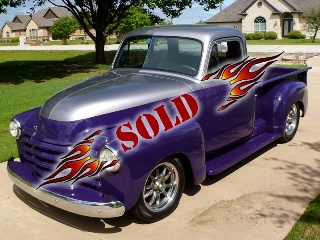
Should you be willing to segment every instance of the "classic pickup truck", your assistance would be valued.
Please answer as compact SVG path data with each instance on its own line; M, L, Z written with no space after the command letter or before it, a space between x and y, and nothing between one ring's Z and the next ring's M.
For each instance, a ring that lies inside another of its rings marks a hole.
M219 173L275 140L287 142L293 138L298 128L300 118L307 113L307 72L310 68L294 69L269 66L278 56L250 60L247 56L246 41L242 33L236 29L225 27L196 27L178 26L174 27L153 27L134 30L126 35L119 48L110 71L70 87L54 95L41 107L16 115L10 123L10 132L16 139L19 155L17 159L9 159L7 167L10 178L21 189L42 201L70 212L86 216L100 218L118 217L129 211L142 220L149 222L157 221L167 216L175 210L183 193L186 180L200 185L207 176Z

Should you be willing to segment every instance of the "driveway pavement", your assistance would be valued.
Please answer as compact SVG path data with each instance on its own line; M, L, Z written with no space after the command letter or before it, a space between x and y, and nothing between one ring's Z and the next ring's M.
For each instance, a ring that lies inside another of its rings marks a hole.
M285 53L303 53L316 54L320 54L320 45L283 45L281 46L277 45L248 45L248 52L275 52L279 53L285 51ZM95 51L95 45L62 45L40 46L29 46L25 45L23 46L0 46L0 50L86 50L86 51L90 50ZM119 45L117 43L112 45L105 45L105 49L109 51L112 50L117 50Z
M0 221L1 239L45 239L49 240L64 239L118 239L223 239L283 239L306 208L311 200L319 193L320 185L320 150L319 125L320 113L319 109L320 95L320 56L309 59L308 64L314 67L309 73L309 108L307 116L301 120L299 130L294 140L287 144L279 144L273 143L220 175L207 178L204 183L199 186L188 186L183 195L179 206L173 214L161 221L151 224L145 224L126 214L121 217L113 219L96 219L80 216L60 210L47 204L43 204L15 187L7 176L5 163L0 164Z

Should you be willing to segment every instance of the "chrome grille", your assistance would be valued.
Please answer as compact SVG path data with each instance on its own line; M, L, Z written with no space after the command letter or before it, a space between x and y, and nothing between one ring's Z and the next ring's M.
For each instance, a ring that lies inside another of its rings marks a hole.
M24 129L21 137L22 141L22 155L25 160L32 164L33 168L33 176L39 180L42 180L50 175L55 169L58 164L61 160L60 158L70 151L73 148L70 146L64 146L51 144L43 142L33 137L33 131L29 129ZM97 194L101 195L101 186L99 178L85 178L80 180L78 184L92 191Z

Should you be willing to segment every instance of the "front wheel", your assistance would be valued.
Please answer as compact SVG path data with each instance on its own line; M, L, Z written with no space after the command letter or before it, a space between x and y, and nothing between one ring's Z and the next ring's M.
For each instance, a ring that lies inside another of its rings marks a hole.
M282 137L278 140L280 140L280 142L286 143L292 140L294 137L297 131L299 123L300 117L300 109L298 104L296 103L292 105L290 109L286 119L286 123L285 130Z
M180 199L185 185L185 175L182 163L178 158L174 158L170 159L165 159L160 162L149 174L145 183L144 188L140 197L137 203L131 211L132 214L144 221L149 222L154 222L159 220L167 216L175 210L178 205Z

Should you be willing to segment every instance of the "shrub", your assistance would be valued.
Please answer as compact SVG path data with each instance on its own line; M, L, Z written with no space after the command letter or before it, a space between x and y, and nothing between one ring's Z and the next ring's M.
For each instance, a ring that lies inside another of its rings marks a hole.
M270 32L266 32L265 35L265 39L269 40L273 40L277 39L277 33L272 31L268 31Z
M10 42L12 43L16 43L19 42L19 38L12 38Z
M304 34L302 34L301 37L301 39L306 39L306 35Z
M288 38L291 39L302 39L303 37L301 32L297 30L293 30L288 33Z
M247 41L248 40L254 40L254 34L252 33L244 33L244 35Z
M265 33L261 32L257 32L256 34L255 32L253 36L254 40L260 40L264 38L265 37Z

